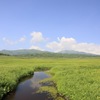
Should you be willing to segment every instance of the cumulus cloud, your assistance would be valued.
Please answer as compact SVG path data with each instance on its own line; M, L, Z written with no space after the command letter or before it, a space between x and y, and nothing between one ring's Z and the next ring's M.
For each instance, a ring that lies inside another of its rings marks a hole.
M32 37L31 42L34 43L38 43L44 41L45 39L42 34L41 32L32 32L31 35Z
M74 50L84 52L98 54L100 54L100 45L98 45L91 43L79 43L73 38L68 38L64 37L60 38L58 36L57 41L53 41L53 42L47 44L46 47L51 49L52 50L56 52L64 50Z
M73 38L67 38L64 37L60 38L62 39L58 38L58 41L50 42L52 43L47 44L47 47L55 51L67 50L72 49L72 47L76 44L76 40Z
M37 46L32 45L29 49L34 49L43 51L45 50Z

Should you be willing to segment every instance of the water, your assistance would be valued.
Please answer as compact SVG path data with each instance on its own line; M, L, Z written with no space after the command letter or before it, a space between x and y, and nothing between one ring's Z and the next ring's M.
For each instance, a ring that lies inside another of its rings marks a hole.
M6 100L53 100L49 98L48 97L47 93L36 93L42 85L38 83L40 82L38 81L45 79L45 78L49 78L50 76L43 72L34 72L34 74L32 78L25 80L19 84L15 92L14 93L10 93L6 98L3 99Z

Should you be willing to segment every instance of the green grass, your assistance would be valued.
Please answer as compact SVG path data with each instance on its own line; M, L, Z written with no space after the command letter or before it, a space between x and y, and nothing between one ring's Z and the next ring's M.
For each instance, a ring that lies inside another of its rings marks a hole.
M65 96L66 98L70 98L70 100L100 100L100 58L80 58L51 58L26 58L6 56L0 56L0 100L3 96L3 95L10 91L14 89L18 83L20 78L30 75L32 73L37 70L45 70L50 69L50 73L53 75L52 80L56 83L57 87L57 91L61 94Z
M60 64L60 65L51 69L51 71L54 75L54 81L56 82L58 90L58 92L64 95L72 100L100 100L100 63L99 59L75 59L67 61L66 60L66 64L65 65Z
M24 78L22 77L29 76L31 74L33 74L34 70L45 70L50 68L43 65L44 63L44 62L41 58L40 60L36 59L26 59L22 58L10 57L11 56L7 57L3 56L1 57L0 58L0 100L3 96L3 95L10 91L12 91L17 85L19 81L19 79Z

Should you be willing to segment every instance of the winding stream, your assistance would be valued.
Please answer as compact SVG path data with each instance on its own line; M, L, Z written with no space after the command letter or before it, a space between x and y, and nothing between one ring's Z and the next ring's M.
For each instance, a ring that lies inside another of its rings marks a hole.
M21 81L17 87L16 91L14 93L10 93L6 98L3 99L6 100L53 100L49 98L48 97L47 93L36 93L42 85L38 83L40 82L38 81L44 80L42 79L48 78L51 76L49 75L44 72L34 72L34 73L33 77L29 78L30 79L24 80L22 83Z

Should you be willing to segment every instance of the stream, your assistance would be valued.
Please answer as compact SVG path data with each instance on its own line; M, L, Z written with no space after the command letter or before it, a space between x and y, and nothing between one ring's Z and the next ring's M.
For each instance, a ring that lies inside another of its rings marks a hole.
M49 75L44 72L34 72L34 73L33 77L27 79L19 83L18 87L17 85L16 91L7 95L3 100L53 100L49 98L47 94L48 93L37 93L37 91L38 91L40 87L42 87L41 83L40 85L39 82L40 81L46 78L50 78L50 75Z

